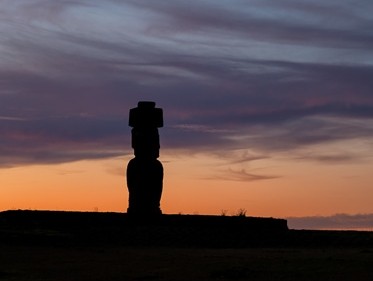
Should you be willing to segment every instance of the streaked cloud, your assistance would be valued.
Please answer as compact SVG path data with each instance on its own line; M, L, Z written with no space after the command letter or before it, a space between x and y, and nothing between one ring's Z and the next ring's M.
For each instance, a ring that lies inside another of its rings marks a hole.
M267 180L279 178L281 176L271 175L266 175L258 173L253 172L253 171L249 172L244 169L239 170L230 169L223 171L221 171L217 172L214 176L204 178L207 179L219 180L234 181L238 181L249 182L263 180Z
M324 229L347 230L349 229L354 230L373 230L373 214L358 214L354 215L344 214L337 214L330 216L321 216L299 217L291 217L287 218L288 223L288 227L292 229L318 229L322 230Z
M328 152L320 151L320 146L358 139L367 143L373 139L373 48L373 43L371 14L373 3L366 1L295 1L290 0L246 1L141 1L94 1L80 0L74 1L26 0L20 1L3 1L0 6L0 101L1 167L35 163L50 163L119 156L130 152L127 122L128 109L134 107L139 100L153 100L164 109L165 125L161 132L162 148L213 152L249 149L261 157L273 157L277 152L292 151L294 158L325 163L360 161L369 154L369 150L358 152L339 148ZM255 179L255 175L239 170L228 177L246 180ZM227 156L227 161L243 161L240 157L234 160Z

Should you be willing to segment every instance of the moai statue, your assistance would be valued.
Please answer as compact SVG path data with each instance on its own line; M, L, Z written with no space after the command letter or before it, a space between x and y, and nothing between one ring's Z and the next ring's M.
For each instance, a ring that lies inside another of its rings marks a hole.
M163 127L163 112L161 108L155 108L155 102L145 101L140 101L137 108L130 109L129 120L129 126L133 128L131 132L132 136L132 147L134 151L135 158L130 160L127 167L127 185L129 192L129 205L127 211L128 214L134 217L151 218L157 217L161 215L160 202L163 185L163 167L161 162L156 159L159 157L160 142L159 137L158 128Z

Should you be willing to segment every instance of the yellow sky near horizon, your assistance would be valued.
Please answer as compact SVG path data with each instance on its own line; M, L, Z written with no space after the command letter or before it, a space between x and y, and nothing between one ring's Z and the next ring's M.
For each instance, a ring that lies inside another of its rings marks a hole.
M370 186L370 172L367 165L359 164L320 165L309 162L295 162L284 159L263 159L242 163L227 163L207 154L186 155L166 151L160 158L165 169L164 188L161 204L162 213L205 214L220 214L225 211L229 215L236 213L240 209L245 209L248 216L280 217L298 216L331 215L338 213L372 213L373 209L370 198L373 198ZM131 156L101 160L90 160L59 164L22 166L0 169L0 183L1 187L0 210L19 209L82 211L126 212L128 196L125 181L125 168ZM252 181L252 176L273 176L273 178Z

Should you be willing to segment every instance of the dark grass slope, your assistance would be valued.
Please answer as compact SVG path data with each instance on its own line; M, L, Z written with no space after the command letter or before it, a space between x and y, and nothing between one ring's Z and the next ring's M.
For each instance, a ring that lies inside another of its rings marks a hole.
M177 247L200 248L247 248L270 247L308 247L312 248L327 247L373 247L373 232L339 231L310 231L288 230L286 220L270 218L261 218L238 216L172 215L163 215L159 220L150 222L139 222L130 218L126 214L120 213L78 212L47 211L19 211L0 212L0 241L10 244L25 245L49 245L58 246L91 245L137 247Z

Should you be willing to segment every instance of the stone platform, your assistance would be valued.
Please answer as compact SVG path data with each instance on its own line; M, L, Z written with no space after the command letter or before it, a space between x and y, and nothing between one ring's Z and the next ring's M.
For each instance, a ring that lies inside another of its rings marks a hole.
M182 215L175 215L167 214L160 216L158 220L152 221L138 221L130 217L125 213L74 212L52 211L10 211L0 212L0 239L4 239L12 243L51 243L56 245L93 243L99 245L145 246L198 247L234 247L271 246L278 245L280 238L288 232L286 220L280 219L237 216Z

